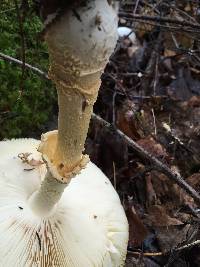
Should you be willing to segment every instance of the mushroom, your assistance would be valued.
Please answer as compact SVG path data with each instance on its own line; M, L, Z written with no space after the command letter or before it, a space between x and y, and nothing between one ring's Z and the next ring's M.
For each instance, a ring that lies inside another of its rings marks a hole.
M118 27L117 32L118 30L118 36L121 38L129 38L133 44L134 43L136 42L136 35L132 29L128 27Z
M72 9L67 9L62 16L49 26L46 32L45 39L48 45L50 57L50 66L49 75L56 86L58 95L59 111L58 131L52 131L42 135L41 141L33 139L19 139L0 142L0 266L16 267L31 266L103 267L117 267L124 266L128 237L128 224L124 211L117 194L109 180L96 165L91 162L88 156L82 154L94 103L97 97L101 74L115 46L117 38L117 18L116 11L110 1L104 0L87 0L86 4L76 7L76 15Z

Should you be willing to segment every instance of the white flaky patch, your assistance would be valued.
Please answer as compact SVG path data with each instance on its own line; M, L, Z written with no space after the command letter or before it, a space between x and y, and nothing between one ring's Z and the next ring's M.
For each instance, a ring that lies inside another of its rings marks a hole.
M33 213L28 204L29 197L39 188L40 184L43 179L46 172L45 165L41 164L30 166L27 161L23 162L18 156L19 154L28 153L32 155L31 160L37 159L38 161L42 160L41 155L37 150L40 141L32 139L20 139L0 142L0 266L7 267L45 267L49 266L64 267L119 267L123 266L126 253L126 248L128 236L128 227L126 218L118 196L107 177L93 164L90 161L80 174L73 178L68 186L65 190L55 210L50 216L41 218Z

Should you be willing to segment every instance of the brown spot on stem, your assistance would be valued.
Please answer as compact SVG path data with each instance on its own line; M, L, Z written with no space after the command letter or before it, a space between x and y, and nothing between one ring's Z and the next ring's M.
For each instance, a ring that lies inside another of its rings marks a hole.
M82 111L83 113L88 105L88 101L84 98L82 101Z
M95 21L95 25L100 26L102 22L102 17L98 14L96 14Z
M62 164L61 162L58 167L60 168L58 169L62 169L64 166L63 162Z

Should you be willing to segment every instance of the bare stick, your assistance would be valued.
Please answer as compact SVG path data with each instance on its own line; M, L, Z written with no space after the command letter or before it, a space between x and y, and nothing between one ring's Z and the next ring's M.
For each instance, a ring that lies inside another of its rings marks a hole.
M140 0L137 0L136 5L135 3L135 7L133 13L135 16L139 3Z
M16 9L14 6L13 8L12 8L5 10L1 11L0 14L2 14L12 11Z
M163 256L164 255L169 254L174 251L176 251L174 252L180 251L191 248L195 246L200 245L200 240L197 240L193 242L180 247L175 249L171 251L163 252L136 252L128 250L128 253L132 255L137 255L137 256L141 255L149 257L159 256Z
M18 5L17 0L14 0L15 4L15 6L17 14L19 26L19 30L21 41L21 55L22 63L21 68L22 66L22 72L20 86L21 87L20 90L20 95L22 94L24 85L25 75L25 65L26 61L25 46L25 39L23 27L23 21L21 13Z
M92 118L97 121L103 126L118 134L118 135L122 137L125 142L141 155L142 158L147 160L158 170L163 173L176 183L182 188L199 204L200 204L200 196L197 191L190 186L181 176L180 174L176 173L170 169L170 168L155 157L145 150L138 144L135 142L121 131L117 129L112 125L97 115L93 113Z
M149 257L162 256L165 255L161 252L144 252L144 254L141 250L141 252L133 251L128 250L128 254L138 256L144 256Z
M25 68L32 70L32 71L43 78L47 80L49 80L47 73L46 73L35 67L27 63L25 63ZM0 52L0 58L4 60L9 62L14 63L21 66L23 65L23 62L10 56L4 54Z
M198 23L194 23L184 20L179 20L166 17L156 16L139 15L130 13L123 12L119 12L119 16L125 18L135 20L140 20L156 22L161 23L168 23L178 25L185 27L189 27L200 30L200 24Z

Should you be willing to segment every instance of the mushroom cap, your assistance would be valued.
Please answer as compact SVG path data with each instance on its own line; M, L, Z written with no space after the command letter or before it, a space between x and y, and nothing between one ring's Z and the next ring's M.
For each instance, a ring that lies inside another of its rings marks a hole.
M60 200L51 214L43 218L38 216L33 213L28 204L28 199L40 186L46 172L46 166L42 162L41 154L37 150L40 142L33 139L18 139L16 140L4 141L0 142L0 266L5 266L13 267L32 266L45 267L49 266L86 267L118 267L123 266L126 254L126 249L128 238L128 226L126 217L118 196L112 185L108 179L97 166L90 162L87 164L86 168L82 170L80 174L74 177L66 188Z
M118 38L117 30L118 20L116 9L106 0L88 0L86 4L77 8L75 14L73 9L69 10L52 24L47 31L45 38L47 43L50 56L51 67L49 73L50 77L54 78L54 83L57 78L59 83L64 82L71 83L72 76L76 75L76 79L82 77L91 79L91 75L97 79L105 67L111 54L112 54Z

